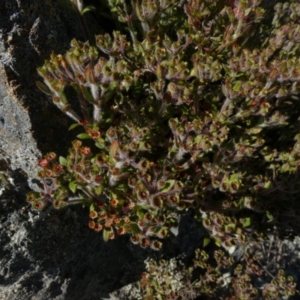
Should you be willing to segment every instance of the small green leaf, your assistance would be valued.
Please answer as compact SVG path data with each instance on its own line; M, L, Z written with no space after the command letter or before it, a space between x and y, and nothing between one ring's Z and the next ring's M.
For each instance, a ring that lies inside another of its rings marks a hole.
M90 206L90 212L94 211L95 209L94 204L93 202Z
M220 239L216 238L215 239L215 243L219 248L221 245Z
M81 200L82 198L82 207L88 207L92 202L92 200L91 199L86 197L85 195L81 194L78 195Z
M244 13L245 16L247 16L251 13L252 9L251 7L249 8L247 8Z
M233 87L233 91L238 92L240 91L242 83L241 81L237 81Z
M197 135L194 140L194 142L198 144L199 143L200 143L203 137L201 135Z
M82 15L90 11L95 10L95 7L93 6L89 6L85 7L81 12L81 16Z
M171 190L174 185L175 181L176 180L167 180L164 185L160 191L161 192L167 192Z
M264 186L265 189L269 189L272 185L272 183L273 182L269 181L265 183Z
M225 225L225 232L228 233L232 233L234 230L235 232L236 226L234 223L230 223L230 224Z
M72 124L69 128L69 130L72 130L80 125L79 123L76 123Z
M74 193L76 192L77 186L75 183L76 182L70 182L69 185L70 190Z
M59 159L59 163L63 166L67 166L68 162L67 161L64 157L60 156Z
M39 81L36 81L36 84L39 89L44 93L49 95L53 95L53 93L51 91L46 85Z
M110 193L110 198L112 199L116 198L117 199L118 198L117 194L116 194L113 192Z
M131 224L130 222L130 226L131 232L132 234L136 234L140 233L141 230L140 229L137 224L132 222Z
M206 247L211 241L212 240L208 237L206 237L205 239L204 237L203 243L203 247Z
M138 208L136 212L137 215L140 220L142 220L144 216L144 212L140 209Z
M117 191L122 192L126 192L128 189L128 185L124 184L119 184L116 188Z
M64 112L68 110L70 107L68 103L68 100L65 94L64 93L60 93L59 97L60 101L60 104L62 104L62 105L58 105L60 109Z
M81 86L81 90L83 95L87 101L93 104L95 104L95 102L92 96L86 87Z
M225 181L228 183L230 183L235 182L240 180L241 176L241 174L239 173L234 173L232 174L231 174L228 180Z
M251 218L245 218L243 223L243 227L245 228L250 226L251 224Z
M87 133L83 133L78 135L77 134L77 138L83 139L87 139L91 138Z
M99 138L97 143L95 143L96 147L100 148L98 149L102 149L106 148L105 144L104 143L104 139L101 139Z
M255 127L251 128L247 130L247 134L257 134L261 132L263 128L261 127Z
M274 219L274 216L268 211L266 213L267 218L271 221L275 220Z
M95 188L95 194L98 196L102 195L103 191L103 187L102 186L98 186L100 187Z
M103 239L106 243L109 239L109 236L111 232L111 230L106 228L104 228L103 231Z

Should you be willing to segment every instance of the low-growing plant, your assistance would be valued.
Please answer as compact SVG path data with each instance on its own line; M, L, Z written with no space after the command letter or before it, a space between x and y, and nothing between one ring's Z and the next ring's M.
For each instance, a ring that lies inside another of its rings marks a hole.
M41 209L50 202L57 210L78 202L89 207L90 220L88 225L92 230L103 233L104 240L112 239L117 235L130 234L132 242L157 250L162 247L162 239L166 237L177 227L181 216L192 209L197 220L202 223L216 243L228 249L254 239L262 239L264 234L276 227L279 234L288 235L297 232L299 225L299 184L300 148L299 120L300 62L299 58L300 24L300 10L297 1L276 4L273 20L269 22L259 0L222 1L208 0L187 0L135 1L109 0L108 5L123 30L96 36L94 45L74 40L67 54L53 54L38 71L44 82L36 82L40 89L51 96L54 104L76 122L70 129L81 126L83 131L72 144L67 157L58 156L54 153L48 153L37 163L42 169L39 173L44 189L39 192L29 192L27 199L35 209ZM74 111L74 100L69 95L70 88L76 92L81 111Z
M276 257L276 264L275 268L272 267L271 256L271 252L275 247L270 247L268 255L269 258L261 257L262 252L260 248L265 243L262 242L249 245L238 261L234 257L227 254L220 248L216 249L209 254L207 250L203 249L196 249L193 262L186 267L182 261L183 257L172 258L170 261L162 260L156 261L152 259L146 260L146 271L142 273L141 280L117 291L117 295L124 299L129 299L144 300L153 299L157 300L168 299L186 300L193 299L248 300L270 299L268 300L286 299L296 294L296 284L293 277L286 274L284 270L279 267L285 264L285 257Z

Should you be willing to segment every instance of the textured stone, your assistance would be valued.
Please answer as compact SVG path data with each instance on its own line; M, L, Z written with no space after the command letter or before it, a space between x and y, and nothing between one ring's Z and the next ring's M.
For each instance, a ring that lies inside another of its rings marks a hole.
M139 272L143 267L143 256L139 247L135 246L125 237L104 244L102 236L88 229L87 224L87 213L80 207L75 207L59 212L53 210L38 214L32 211L26 204L24 200L25 189L20 187L24 177L16 172L12 172L14 179L14 185L8 185L1 196L0 205L0 299L7 300L40 299L47 300L77 299L88 300L106 298L110 292L127 283L138 280Z
M52 51L60 53L68 49L70 41L73 37L83 38L75 16L67 12L59 11L55 1L25 1L21 0L15 1L0 0L0 63L2 63L0 84L1 88L1 125L0 138L7 143L0 145L1 153L10 159L12 168L21 167L28 175L30 179L34 178L34 171L37 158L51 149L55 151L66 151L68 142L73 138L67 129L71 122L59 111L53 106L44 94L37 89L35 81L39 79L36 69L49 56Z
M11 168L16 169L20 168L26 172L30 178L34 178L36 171L36 164L37 158L41 155L37 148L36 143L32 136L31 128L31 124L28 113L24 107L20 105L14 95L8 95L8 88L4 80L6 77L4 68L0 66L0 137L2 142L0 145L0 158L5 159L9 159L11 163Z

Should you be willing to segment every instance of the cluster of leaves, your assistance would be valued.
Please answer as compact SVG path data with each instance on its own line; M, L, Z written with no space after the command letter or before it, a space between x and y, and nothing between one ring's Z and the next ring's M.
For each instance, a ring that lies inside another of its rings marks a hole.
M196 252L196 256L194 266L198 266L206 271L203 276L201 275L199 280L194 283L194 288L199 289L200 295L205 295L214 298L218 293L223 295L223 299L229 300L240 299L250 300L255 299L278 299L284 296L293 296L296 292L296 285L292 276L286 276L284 270L280 269L277 275L268 274L256 256L245 253L241 263L237 264L233 269L233 273L230 279L225 277L224 274L230 276L230 267L232 267L234 260L232 256L228 256L221 250L215 251L214 256L216 267L214 263L208 262L209 256L204 250L197 249ZM266 284L260 288L254 287L255 282L253 278L264 277L264 280L268 280L271 276L271 282ZM226 287L226 293L229 293L229 296L224 297L224 287Z
M38 174L42 184L41 191L28 193L27 199L35 210L50 204L57 209L79 203L89 207L89 228L102 233L105 241L112 239L117 235L129 234L133 243L156 250L162 249L162 239L176 231L181 216L191 209L196 220L207 230L209 237L204 240L204 246L213 238L216 244L232 253L236 246L255 240L264 240L266 234L275 228L282 235L296 234L299 227L300 206L298 199L300 195L299 173L300 159L300 101L300 10L297 1L276 4L271 22L257 0L224 1L220 0L141 0L137 1L107 0L116 21L125 29L91 38L85 28L89 42L72 41L70 50L64 55L53 55L38 71L44 82L36 82L40 89L51 96L54 104L76 122L70 129L81 127L83 131L72 144L67 157L58 157L56 153L49 152L37 162L41 169ZM221 294L225 300L246 299L274 299L294 295L296 286L291 276L286 276L282 269L271 273L263 267L260 259L252 253L246 253L239 265L219 248L211 258L204 250L197 249L193 266L184 270L177 260L155 262L150 260L139 284L142 299L193 299L199 295L214 299ZM93 8L83 6L82 0L71 0L85 26L83 15ZM265 284L258 287L253 277L264 277ZM72 90L77 93L79 106L72 98ZM229 279L223 276L227 272Z
M239 263L237 264L232 256L226 255L222 249L215 250L212 258L204 249L197 249L195 252L195 258L192 266L186 268L180 258L174 258L169 261L161 260L157 262L153 260L146 261L146 271L139 282L130 286L131 288L136 287L135 299L196 299L198 297L205 297L205 299L217 299L232 300L243 299L248 300L263 299L274 300L287 298L296 294L296 284L292 276L286 275L283 269L277 269L272 275L265 267L265 261L263 261L257 256L255 251L250 255L250 251L246 251ZM256 279L260 277L260 281Z
M184 269L183 265L180 260L174 258L168 261L162 259L158 262L152 259L146 260L146 272L142 273L142 277L139 283L141 299L149 300L153 299L153 295L155 295L156 299L162 300L163 299L176 299L179 297L179 293L185 288L186 281L190 276L189 271Z
M180 216L189 209L194 209L196 219L203 223L217 243L227 247L258 237L275 225L284 233L297 228L299 204L295 200L299 195L298 169L300 165L299 103L300 77L299 43L300 39L299 7L295 1L276 4L273 22L265 23L264 12L257 0L228 1L198 0L130 1L108 0L111 9L126 30L97 36L94 45L73 40L69 51L64 55L53 55L38 71L45 83L37 82L40 89L51 96L54 104L76 122L72 128L81 125L85 132L79 135L78 139L88 139L86 144L76 139L66 158L57 158L55 153L48 153L38 163L44 169L38 173L44 186L42 192L30 192L27 198L37 210L51 202L56 209L79 202L90 207L90 228L103 234L105 240L114 238L115 234L130 233L132 242L158 249L162 247L161 239L167 236L178 223ZM81 112L75 112L67 93L71 87L77 93ZM285 222L288 215L290 223Z

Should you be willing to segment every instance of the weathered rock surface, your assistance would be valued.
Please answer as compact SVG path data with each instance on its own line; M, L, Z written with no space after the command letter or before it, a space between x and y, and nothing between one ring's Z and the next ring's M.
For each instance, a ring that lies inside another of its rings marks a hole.
M11 168L15 169L19 168L23 169L32 179L36 171L36 159L41 155L37 148L36 143L32 136L30 119L29 118L28 113L13 95L8 95L9 88L5 79L7 79L4 67L0 65L0 134L2 143L0 145L0 157L3 159L9 159L11 162Z
M45 95L37 89L35 81L40 79L36 71L37 67L42 65L45 59L48 59L51 53L64 53L70 46L70 41L74 38L85 40L78 18L70 11L62 10L57 4L56 0L35 1L17 0L0 0L0 92L1 98L0 115L0 137L3 142L0 146L0 151L5 157L10 159L12 168L21 167L31 179L35 177L37 158L48 151L54 151L65 155L71 140L75 137L68 130L71 121L53 105Z
M1 217L0 232L1 243L0 258L0 299L37 299L84 299L88 300L106 298L108 293L130 281L138 280L138 273L133 271L143 268L143 260L137 260L139 249L131 246L126 238L115 240L109 243L104 243L100 235L97 235L88 229L86 225L87 220L80 208L71 209L58 213L54 211L38 215L30 211L24 201L24 190L18 190L18 186L11 186L11 190L5 191L1 197L0 208Z

